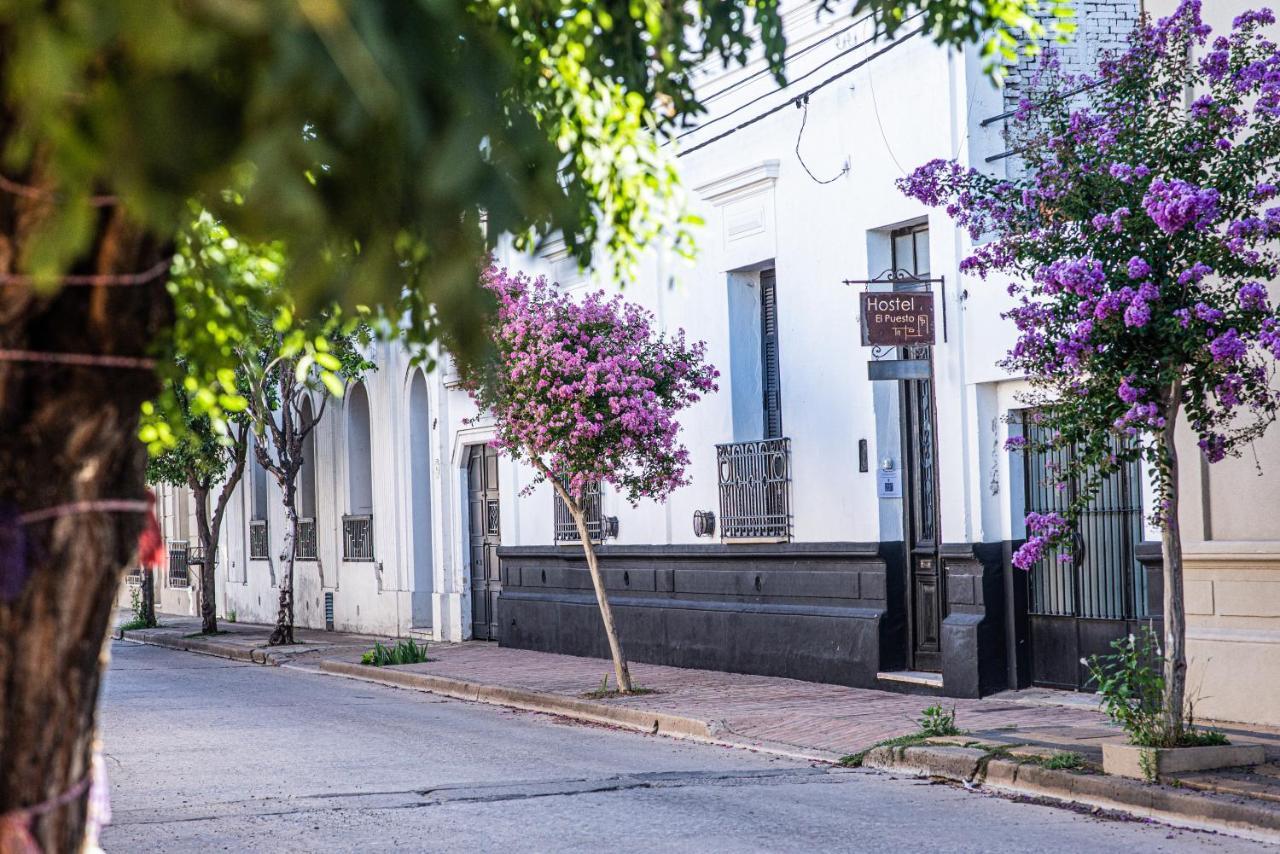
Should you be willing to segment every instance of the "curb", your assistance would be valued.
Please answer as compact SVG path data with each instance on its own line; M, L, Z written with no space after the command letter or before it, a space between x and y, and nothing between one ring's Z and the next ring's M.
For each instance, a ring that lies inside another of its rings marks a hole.
M843 754L812 748L736 736L723 722L618 706L543 692L474 682L431 674L375 667L330 659L319 662L320 672L353 679L432 693L459 699L561 716L582 721L616 726L640 732L695 741L730 748L752 750L801 761L829 764L837 763Z
M718 728L714 722L667 713L612 706L603 703L530 690L481 683L417 672L410 672L333 660L322 660L319 665L322 672L366 681L419 690L455 698L552 714L599 723L621 726L646 733L712 741Z
M863 761L864 767L919 777L939 778L963 784L969 788L983 788L1006 794L1025 796L1116 811L1184 828L1224 832L1262 842L1280 843L1280 807L1193 792L1101 774L1085 774L1044 768L1034 764L1006 759L983 749L942 746L878 747L868 752Z
M203 638L191 638L169 634L153 634L147 630L120 631L115 635L121 640L251 663L276 666L289 661L289 655L270 651L262 647L246 647L214 641Z
M617 726L635 731L697 741L720 746L752 750L806 762L838 763L844 754L819 749L738 736L719 721L710 721L666 713L619 707L542 692L474 682L436 675L377 668L331 659L323 659L318 662L319 673L432 693L459 699L555 715L588 722ZM189 638L167 634L151 634L149 630L116 631L119 640L264 665L294 667L290 654L271 651L264 647L249 648L221 643L201 638Z

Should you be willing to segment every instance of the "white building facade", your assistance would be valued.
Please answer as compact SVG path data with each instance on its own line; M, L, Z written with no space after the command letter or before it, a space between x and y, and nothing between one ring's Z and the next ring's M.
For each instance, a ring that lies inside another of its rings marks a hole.
M676 143L691 207L704 219L694 263L654 252L622 293L655 312L658 326L708 341L708 359L722 371L720 390L681 415L692 483L665 501L632 507L603 486L597 515L606 538L600 554L626 651L637 660L956 696L977 696L1024 685L1084 688L1079 660L1159 615L1159 536L1143 522L1150 492L1139 472L1113 485L1085 533L1090 560L1023 573L1008 565L1026 510L1046 500L1034 473L1040 462L1004 451L1006 436L1022 429L1019 381L996 365L1013 340L1002 285L959 275L971 242L946 216L901 195L894 180L932 158L954 158L1000 174L1012 165L1000 137L1007 100L985 77L975 51L946 51L915 35L921 21L907 21L894 40L875 38L870 21L817 13L818 2L788 7L788 84L780 89L758 59L739 69L709 67L701 83L710 112ZM295 568L299 625L450 640L487 639L514 647L603 656L606 648L578 543L557 539L555 500L547 484L521 498L533 472L487 448L493 434L446 366L426 374L395 345L381 343L373 354L379 368L326 407L303 480L303 512L314 532ZM252 623L274 621L284 517L275 483L251 465L227 515L218 562L218 611ZM1217 642L1246 644L1266 695L1242 699L1215 659L1221 648L1192 645L1193 666L1231 702L1202 698L1198 714L1280 724L1280 563L1248 577L1274 598L1239 626L1215 624ZM933 294L935 343L921 350L864 347L859 330L859 298L865 291ZM1067 63L1091 64L1100 50L1119 46L1138 13L1136 2L1091 2ZM501 251L500 263L556 281L570 292L617 287L578 270L553 244L533 258ZM180 489L164 491L165 530L171 541L195 541ZM195 613L194 596L165 579L156 596L161 609ZM1280 543L1275 515L1259 519L1253 539ZM1275 442L1261 451L1280 464Z

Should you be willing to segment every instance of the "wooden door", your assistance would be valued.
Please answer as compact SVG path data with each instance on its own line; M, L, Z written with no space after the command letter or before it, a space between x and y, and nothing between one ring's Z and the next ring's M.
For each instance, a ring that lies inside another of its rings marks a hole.
M904 529L910 593L911 665L914 670L937 672L941 670L941 625L944 614L944 587L939 556L939 541L937 451L932 380L923 379L902 381L904 454L906 482L904 493ZM927 347L922 354L911 354L915 358L932 358Z
M498 640L497 600L501 590L497 549L500 544L500 502L497 452L488 445L472 445L468 450L467 473L467 511L471 589L472 637L479 640Z

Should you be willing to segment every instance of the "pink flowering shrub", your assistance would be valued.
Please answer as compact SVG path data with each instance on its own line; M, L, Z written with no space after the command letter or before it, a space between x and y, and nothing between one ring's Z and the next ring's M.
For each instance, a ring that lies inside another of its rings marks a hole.
M491 267L481 281L499 302L492 336L497 356L492 364L465 369L461 382L482 410L493 414L497 427L496 445L514 458L531 461L539 472L530 488L546 479L546 473L567 480L569 492L580 498L587 483L607 480L634 503L645 497L661 500L685 482L689 451L680 443L676 414L716 389L717 370L705 362L705 344L687 342L683 330L671 335L654 334L652 314L635 304L597 291L577 301L545 281Z
M1067 77L1050 56L1010 122L1009 142L1026 168L1017 179L999 179L945 160L928 163L899 183L906 195L945 209L982 244L962 264L963 271L985 277L1004 273L1017 279L1008 289L1018 302L1008 314L1019 334L1004 363L1011 372L1027 376L1037 390L1026 401L1041 408L1049 444L1071 449L1068 466L1047 476L1085 484L1061 518L1028 517L1028 538L1014 562L1027 569L1065 538L1107 473L1140 458L1155 472L1159 495L1155 518L1176 536L1177 471L1171 430L1183 410L1209 463L1240 452L1274 421L1280 400L1272 386L1280 345L1280 320L1263 283L1280 273L1280 188L1280 51L1259 29L1275 22L1268 9L1239 16L1228 33L1215 37L1202 22L1198 0L1185 0L1173 16L1137 27L1125 52L1104 59L1093 79Z

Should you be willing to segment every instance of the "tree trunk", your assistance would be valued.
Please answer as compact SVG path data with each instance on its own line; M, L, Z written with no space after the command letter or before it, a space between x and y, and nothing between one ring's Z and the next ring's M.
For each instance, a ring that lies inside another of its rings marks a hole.
M548 478L566 505L576 525L595 592L613 663L618 690L625 694L633 692L633 687L628 666L623 653L607 594L599 568L594 546L587 527L585 514L577 500L561 485L560 481L548 474Z
M145 449L137 438L140 406L159 391L154 371L132 367L40 361L0 357L0 503L5 516L62 508L53 518L20 524L25 550L5 555L4 567L17 574L0 585L0 750L0 823L27 827L44 852L79 852L84 838L98 695L121 573L134 560L145 514L139 511L94 511L67 506L73 502L115 500L145 501ZM172 313L162 277L144 285L121 287L65 287L53 295L39 294L23 286L0 285L0 350L140 358ZM72 272L92 274L138 273L163 261L167 247L130 227L117 207L98 209L97 234L89 251L73 265ZM0 274L22 272L25 230L41 220L40 207L59 203L51 194L32 198L0 193Z
M158 623L155 607L155 570L151 567L144 567L140 584L141 592L140 599L141 611L140 615L145 627L149 628L156 627Z
M203 555L200 571L199 591L200 599L201 632L205 634L213 634L217 632L215 576L217 536L211 525L208 512L209 487L197 482L191 482L191 487L196 508L197 528Z
M297 536L298 520L294 490L290 487L285 489L286 532L280 560L283 567L280 589L277 622L276 626L269 640L269 645L295 644L294 633L294 600L293 595L294 579L295 545Z
M1163 508L1162 532L1164 650L1164 710L1167 733L1174 743L1181 738L1185 719L1186 653L1186 620L1183 585L1183 567L1179 512L1179 470L1175 436L1176 423L1180 408L1181 384L1176 381L1171 390L1166 412L1166 424L1161 435L1169 488L1168 505Z

